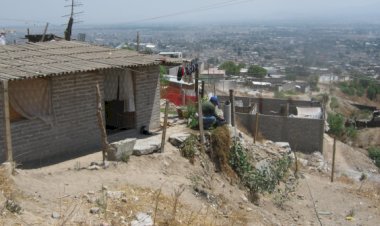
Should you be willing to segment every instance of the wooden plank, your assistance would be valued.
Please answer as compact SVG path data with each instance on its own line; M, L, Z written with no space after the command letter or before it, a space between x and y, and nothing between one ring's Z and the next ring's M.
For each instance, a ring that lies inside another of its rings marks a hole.
M3 93L4 119L5 140L6 156L6 160L9 162L13 162L13 156L12 137L11 132L10 117L9 102L8 85L8 81L4 81L2 82L3 88Z

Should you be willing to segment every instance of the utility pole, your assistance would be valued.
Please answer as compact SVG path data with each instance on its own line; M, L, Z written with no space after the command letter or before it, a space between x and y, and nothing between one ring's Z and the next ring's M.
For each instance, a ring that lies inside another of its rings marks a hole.
M137 32L136 43L136 51L139 52L140 48L139 49L140 45L140 37L139 32Z

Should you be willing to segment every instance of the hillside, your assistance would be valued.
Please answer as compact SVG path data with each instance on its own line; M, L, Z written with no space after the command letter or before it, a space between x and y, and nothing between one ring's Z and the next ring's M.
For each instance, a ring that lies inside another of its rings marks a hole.
M151 225L153 220L159 225L345 225L350 222L360 225L376 225L380 220L380 185L379 174L375 166L362 153L349 150L343 143L338 145L336 182L331 183L329 178L331 153L331 138L325 136L325 155L304 155L298 152L299 172L294 178L294 165L288 172L287 183L281 182L273 194L262 194L258 203L254 204L249 201L250 197L245 188L237 181L216 169L214 164L206 154L198 153L193 164L181 155L178 149L167 141L165 152L144 156L131 156L128 162L110 162L107 168L89 168L92 162L100 162L102 153L97 153L42 168L26 170L17 168L16 174L9 177L3 171L1 175L2 181L0 188L5 193L0 200L4 204L4 196L18 204L22 209L21 213L12 212L7 208L0 207L1 213L0 224L5 225ZM263 140L260 144L253 144L251 138L241 133L240 138L246 147L250 147L249 154L256 164L265 159L272 159L288 152L272 142ZM168 131L168 135L184 132L193 132L174 120ZM363 184L359 181L360 173L366 173L368 178Z

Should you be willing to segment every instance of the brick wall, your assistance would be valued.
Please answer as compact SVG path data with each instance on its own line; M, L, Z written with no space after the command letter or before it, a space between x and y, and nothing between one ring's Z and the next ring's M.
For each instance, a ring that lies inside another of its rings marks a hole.
M99 150L101 146L100 137L100 133L97 122L96 111L96 93L95 89L96 83L99 83L102 94L103 92L103 75L92 73L93 74L72 75L52 77L52 96L53 110L55 114L55 122L53 127L45 123L38 119L34 120L27 120L11 123L14 158L16 162L46 161L51 157L58 156L63 154L70 155L89 152ZM135 82L136 120L136 127L138 131L141 126L145 125L152 129L160 127L160 100L159 77L159 66L150 66L133 69ZM3 102L2 91L0 93L0 163L5 160L3 132Z
M4 149L5 151L4 144L4 132L5 134L4 125L4 121L3 108L4 110L3 104L4 100L3 99L3 88L1 83L0 85L0 163L5 161L5 154Z
M103 77L98 74L84 74L82 75L71 75L55 77L50 78L52 82L52 97L53 109L55 117L55 124L51 126L38 119L32 120L25 120L11 123L12 137L12 141L14 153L14 158L16 162L44 161L52 157L63 154L69 155L96 150L100 148L100 133L97 125L96 108L96 93L95 88L97 81L103 91ZM2 142L1 148L4 153L4 146ZM3 122L1 121L0 127L3 128Z
M136 94L135 98L136 102L136 121L137 123L136 128L139 130L143 125L147 126L150 130L154 129L159 128L160 124L160 97L159 70L159 66L148 66L150 67L145 67L134 69L133 73L135 78L135 90Z
M311 153L316 151L323 152L324 120L314 119L294 118L290 118L281 116L263 115L259 115L259 131L263 136L265 138L277 142L289 142L292 149L306 153ZM253 134L255 123L255 115L240 113L236 113L236 118L238 127L252 134Z

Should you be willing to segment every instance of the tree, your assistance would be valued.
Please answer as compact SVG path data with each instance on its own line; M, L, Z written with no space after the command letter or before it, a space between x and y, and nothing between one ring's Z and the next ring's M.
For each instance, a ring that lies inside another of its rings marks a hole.
M311 89L314 90L318 90L318 88L319 76L317 75L311 75L308 79L309 84Z
M267 73L267 70L264 68L257 65L251 65L248 70L248 75L258 78L264 78Z
M233 62L231 61L227 61L225 62L219 66L219 69L225 70L227 75L236 75L240 73L240 67Z

